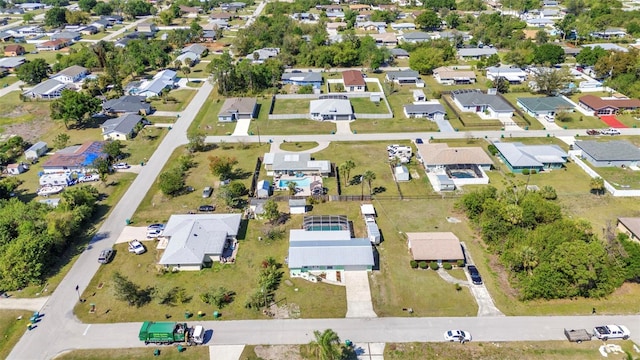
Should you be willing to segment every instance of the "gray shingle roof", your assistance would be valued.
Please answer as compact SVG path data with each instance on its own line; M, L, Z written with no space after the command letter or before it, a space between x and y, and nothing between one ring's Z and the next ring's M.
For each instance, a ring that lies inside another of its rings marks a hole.
M388 71L386 76L390 79L392 80L402 78L419 78L419 74L417 71L411 70L404 70L400 71Z
M515 110L508 103L497 95L493 95L485 94L479 91L475 91L457 92L453 91L452 95L459 103L466 107L471 106L479 106L486 105L490 107L497 112L506 112Z
M444 107L440 104L409 104L404 106L405 110L407 114L423 114L425 113L430 115L437 113L446 113Z
M551 111L558 111L564 109L570 109L574 107L571 104L562 98L560 97L530 97L526 98L517 98L517 101L521 104L527 109L532 112Z
M207 50L208 49L204 46L200 44L192 44L182 49L182 53L191 52L195 53L196 55L201 56L203 52Z
M145 97L142 96L126 95L117 99L113 99L106 101L103 105L103 110L111 112L126 112L137 113L141 111L147 114L151 112L151 105L145 101Z
M348 231L318 231L290 230L290 241L288 261L289 268L298 268L316 266L374 266L373 254L370 239L358 238L351 239Z
M640 149L627 141L615 140L617 141L608 141L604 142L592 141L576 141L574 145L581 149L591 157L597 161L640 161Z
M494 48L488 48L484 47L486 48L464 48L458 49L458 55L462 57L489 56L495 54L497 54L497 50Z
M137 124L142 120L141 116L134 114L129 113L118 117L107 120L102 124L103 134L108 134L114 132L125 134L131 133Z
M59 89L63 89L67 87L67 85L57 80L53 79L49 79L40 83L25 93L30 93L36 95L44 95L49 94Z
M283 73L281 78L283 81L288 80L293 81L316 82L322 82L322 74L315 72L294 72L290 73Z

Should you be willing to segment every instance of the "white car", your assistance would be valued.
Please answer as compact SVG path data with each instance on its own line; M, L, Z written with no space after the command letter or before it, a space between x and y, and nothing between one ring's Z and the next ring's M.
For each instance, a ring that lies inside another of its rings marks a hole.
M163 230L165 226L164 224L158 223L154 223L156 224L151 224L147 227L147 231L152 231L150 230L158 229Z
M466 342L471 341L472 338L470 333L466 331L458 330L450 330L444 333L444 337L445 341L449 341L451 342L455 341L462 342Z
M611 128L604 130L600 133L603 135L620 135L621 133L620 131L614 128Z
M150 239L152 238L156 238L162 235L163 231L162 229L150 229L152 230L147 230L146 237Z
M630 332L626 326L620 325L604 325L602 326L596 326L594 329L594 336L599 339L606 341L610 339L622 339L627 340L630 336Z
M138 255L142 254L146 252L146 250L144 246L140 241L136 240L133 240L128 243L128 246L129 252L134 253Z
M115 169L129 169L130 167L130 165L126 163L122 162L120 163L114 164L113 167Z
M99 181L100 179L100 175L98 174L87 174L89 175L85 175L78 178L78 182L82 183L87 182Z

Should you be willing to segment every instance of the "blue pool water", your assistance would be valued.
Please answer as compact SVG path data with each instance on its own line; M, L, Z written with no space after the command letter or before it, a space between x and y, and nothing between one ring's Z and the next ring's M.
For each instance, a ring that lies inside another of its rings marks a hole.
M462 179L465 178L475 178L474 174L464 171L451 171L451 177L454 178Z
M295 182L297 187L306 187L310 186L311 182L311 178L303 177L302 178L298 178L294 180L279 180L278 185L279 188L287 188L289 182Z

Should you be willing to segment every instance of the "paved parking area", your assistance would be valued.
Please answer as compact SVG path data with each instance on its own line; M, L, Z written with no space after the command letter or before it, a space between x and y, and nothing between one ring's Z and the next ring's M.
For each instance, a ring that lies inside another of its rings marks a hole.
M367 271L344 271L344 277L347 295L347 318L366 318L377 317L377 315L374 311L371 299L370 289Z
M125 243L131 240L136 239L142 241L146 241L148 240L146 236L147 228L146 226L142 227L134 226L126 226L120 234L116 240L116 244L121 243Z
M240 359L240 357L244 349L245 345L215 345L209 346L210 354L210 360L236 360Z
M384 360L383 354L384 354L385 343L354 343L354 347L358 360Z

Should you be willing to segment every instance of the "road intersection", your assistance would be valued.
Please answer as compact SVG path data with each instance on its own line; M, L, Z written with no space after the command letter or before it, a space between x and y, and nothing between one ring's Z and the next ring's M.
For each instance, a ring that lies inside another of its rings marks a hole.
M188 142L186 134L189 126L213 89L211 82L204 82L191 102L178 118L165 138L105 221L94 238L50 297L40 311L44 316L36 329L26 332L10 354L8 359L49 359L62 352L73 349L120 348L145 346L136 338L140 323L96 324L82 324L72 313L78 299L76 285L82 293L100 266L96 260L99 250L112 246L142 200L175 149ZM631 329L633 340L640 343L640 316L575 316L567 317L551 316L529 317L496 316L459 318L422 318L416 313L416 317L402 318L369 318L323 319L220 321L201 322L214 333L208 344L303 344L312 340L314 330L332 328L342 337L357 342L376 342L441 341L442 332L450 328L463 328L470 331L478 341L513 341L562 340L564 327L590 329L599 324L624 323ZM586 135L585 130L569 130L537 131L484 131L444 133L342 134L313 135L262 136L262 140L268 139L273 142L294 141L379 141L442 138L468 138L533 137ZM206 138L206 142L259 142L258 136L211 136ZM624 135L640 135L640 129L622 129Z

